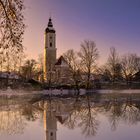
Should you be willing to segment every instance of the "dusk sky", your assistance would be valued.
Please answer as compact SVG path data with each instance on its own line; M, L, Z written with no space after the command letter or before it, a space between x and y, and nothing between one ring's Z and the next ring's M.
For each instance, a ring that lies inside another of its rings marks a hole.
M24 45L26 48L26 52L29 58L37 58L40 53L43 53L44 47L44 31L47 26L48 20L51 14L53 24L56 31L56 37L57 57L58 57L69 49L73 49L77 51L80 49L80 45L83 40L87 39L95 41L95 42L100 54L99 62L102 64L106 61L109 54L109 48L114 46L120 54L132 53L136 53L140 56L140 0L25 0L25 4L26 8L24 12L25 14L25 23L27 26L25 33L24 40Z

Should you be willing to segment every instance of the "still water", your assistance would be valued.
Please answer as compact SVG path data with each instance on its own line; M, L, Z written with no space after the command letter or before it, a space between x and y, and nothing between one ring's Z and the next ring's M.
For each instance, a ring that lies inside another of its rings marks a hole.
M14 97L0 96L0 140L94 140L139 140L140 138L140 94L132 95L128 94L122 95L118 94L110 95L96 94L98 95L70 98L63 98L53 97L49 98L45 97L41 98L35 97L30 98L22 96L23 97Z

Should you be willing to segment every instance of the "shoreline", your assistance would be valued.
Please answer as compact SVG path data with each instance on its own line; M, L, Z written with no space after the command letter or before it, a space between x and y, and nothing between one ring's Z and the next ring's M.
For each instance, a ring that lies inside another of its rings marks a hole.
M0 96L8 95L9 96L17 96L30 95L34 96L32 95L50 95L54 96L61 95L76 95L78 93L79 95L92 94L140 94L140 89L90 89L88 90L84 89L80 89L79 92L77 90L71 89L57 89L41 90L16 90L9 89L5 90L0 90Z

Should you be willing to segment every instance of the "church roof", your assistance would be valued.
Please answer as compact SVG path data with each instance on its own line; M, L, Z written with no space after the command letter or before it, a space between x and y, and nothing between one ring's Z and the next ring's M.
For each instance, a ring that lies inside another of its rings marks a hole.
M62 114L60 115L56 115L57 120L62 124L64 124L64 122L68 119L68 115L64 115Z
M67 61L65 60L63 56L60 56L56 63L54 64L57 65L65 65L63 64L67 65Z

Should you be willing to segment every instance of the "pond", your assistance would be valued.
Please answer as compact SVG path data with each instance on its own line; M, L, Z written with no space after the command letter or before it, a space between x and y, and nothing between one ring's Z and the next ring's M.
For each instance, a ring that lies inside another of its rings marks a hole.
M73 97L49 97L45 96L41 97L31 97L25 96L16 97L0 96L0 139L3 140L67 140L116 140L139 140L140 120L140 94L121 94L100 94L88 95Z

